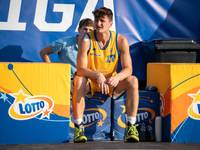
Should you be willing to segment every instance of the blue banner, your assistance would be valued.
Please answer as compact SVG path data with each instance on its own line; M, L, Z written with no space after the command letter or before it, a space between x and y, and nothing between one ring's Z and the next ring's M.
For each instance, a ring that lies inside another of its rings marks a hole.
M142 41L159 38L174 37L191 38L200 43L200 30L199 26L200 18L199 16L200 12L200 4L199 0L162 0L164 1L156 0L80 0L4 0L0 2L0 62L42 62L39 52L42 48L57 39L78 34L77 27L79 20L87 17L93 19L92 12L94 9L104 6L110 8L114 14L114 23L112 29L127 37L130 47L130 53L132 58L133 70L133 75L137 76L139 80L146 80L146 66L143 55ZM50 56L53 62L57 62L57 55L54 54Z

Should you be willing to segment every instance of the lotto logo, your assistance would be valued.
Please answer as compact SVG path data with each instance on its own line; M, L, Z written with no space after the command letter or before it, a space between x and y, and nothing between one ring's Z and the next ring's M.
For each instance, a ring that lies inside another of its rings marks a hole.
M9 94L15 98L14 102L9 109L9 114L11 118L18 120L25 120L33 118L41 114L40 119L42 119L47 116L48 120L53 109L54 103L54 102L50 97L41 95L36 96L32 96L24 94L24 92L20 89L21 90L17 93L15 93Z
M188 94L189 96L193 98L193 102L192 103L188 109L188 115L192 118L196 120L200 120L200 90L197 90L199 91L195 94Z
M153 109L149 108L138 108L138 112L136 118L137 123L147 120L151 123L155 117L155 111ZM121 108L120 109L122 108L122 112L118 118L117 119L117 123L120 127L125 128L126 128L126 123L122 121L122 117L127 116L126 113L125 107L124 105L120 105Z
M89 127L96 123L97 121L98 127L100 126L103 126L104 123L106 118L107 118L107 112L104 110L100 108L88 108L90 109L86 109L83 116L83 121L84 127ZM70 127L73 128L74 128L74 122L73 124L71 119L70 122ZM73 116L73 112L72 111L71 117Z

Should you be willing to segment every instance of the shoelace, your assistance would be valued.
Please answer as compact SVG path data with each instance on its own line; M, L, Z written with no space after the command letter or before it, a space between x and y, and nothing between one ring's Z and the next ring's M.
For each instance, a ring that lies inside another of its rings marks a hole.
M79 128L81 129L75 128L75 133L76 137L78 137L82 135L83 135L84 129L85 128Z
M131 126L128 131L127 133L131 132L131 134L135 134L137 137L139 135L138 130L137 132L136 126L138 126L138 123L137 125Z

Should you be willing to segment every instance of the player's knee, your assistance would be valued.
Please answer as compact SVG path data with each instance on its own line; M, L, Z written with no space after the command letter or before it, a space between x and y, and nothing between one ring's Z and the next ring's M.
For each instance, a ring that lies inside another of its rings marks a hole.
M82 76L75 76L73 80L74 86L77 87L81 87L81 85L86 85L87 81L87 78L86 78Z
M138 81L137 77L133 76L129 76L127 79L128 83L126 84L133 88L138 88Z

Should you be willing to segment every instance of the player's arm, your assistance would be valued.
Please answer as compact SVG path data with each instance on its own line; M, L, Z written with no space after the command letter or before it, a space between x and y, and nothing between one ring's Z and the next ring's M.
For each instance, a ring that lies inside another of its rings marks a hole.
M40 52L40 55L44 63L45 62L51 62L49 55L53 53L54 53L51 48L50 45L45 46Z
M119 34L119 37L117 41L118 41L118 48L120 53L121 63L122 69L118 74L119 77L120 75L120 81L124 80L126 78L132 74L132 62L129 50L129 44L127 38L122 35Z
M121 81L123 80L132 74L132 62L131 57L129 51L129 44L127 39L123 35L119 34L117 39L118 47L120 54L122 69L119 73L115 75L115 76L108 79L108 85L111 87L116 87L120 80Z
M88 62L87 57L87 53L89 49L89 45L90 43L89 39L87 35L83 35L85 36L82 36L79 42L78 48L77 63L77 75L86 77L92 79L97 79L98 84L99 88L99 91L106 94L109 93L109 89L107 84L105 84L106 79L103 74L95 71L92 71L87 68Z
M87 57L87 53L89 49L89 45L90 43L88 35L85 34L84 37L83 35L79 41L78 48L77 63L77 75L86 77L92 79L97 79L97 76L98 72L92 71L87 68L88 62Z

